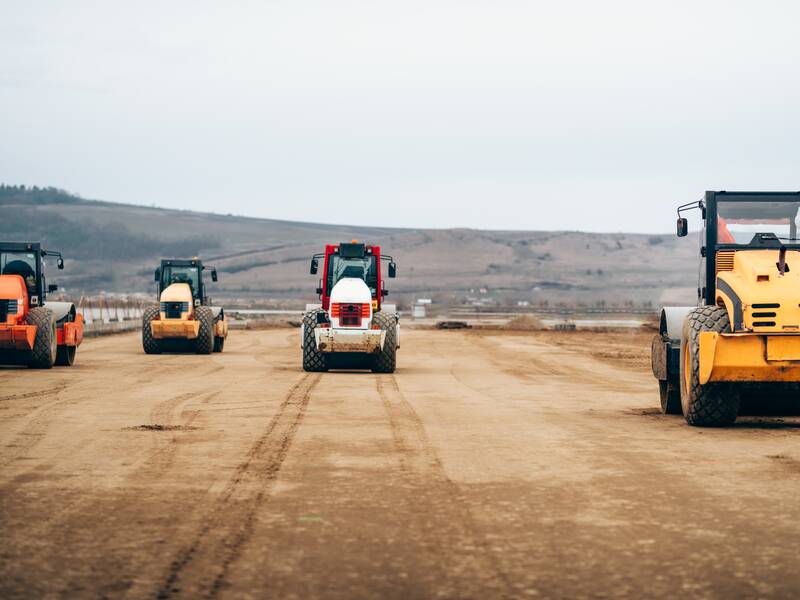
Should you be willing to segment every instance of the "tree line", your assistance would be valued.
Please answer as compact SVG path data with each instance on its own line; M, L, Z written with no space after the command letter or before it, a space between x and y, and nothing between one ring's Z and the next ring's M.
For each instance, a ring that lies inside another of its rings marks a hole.
M86 201L61 189L5 185L0 185L0 205L14 205L13 209L3 210L3 217L0 221L0 239L11 241L41 241L47 247L64 252L69 258L122 261L160 256L170 256L183 257L196 255L219 248L221 244L219 240L205 236L195 236L166 240L133 233L121 222L100 226L90 221L68 219L52 208L40 209L40 206L57 204L68 205Z

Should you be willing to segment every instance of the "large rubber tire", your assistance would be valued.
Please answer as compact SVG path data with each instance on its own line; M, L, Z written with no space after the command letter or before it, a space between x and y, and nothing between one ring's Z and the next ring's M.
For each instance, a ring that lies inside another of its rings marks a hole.
M146 307L143 313L142 322L142 341L145 354L160 354L162 351L161 341L153 337L152 333L151 322L156 319L160 318L160 310L159 306Z
M397 341L396 337L397 327L397 318L396 314L378 312L373 315L373 325L377 325L386 333L383 348L380 354L376 356L371 370L376 373L394 373L396 368L396 351Z
M196 309L195 313L196 317L200 324L198 336L195 340L195 352L198 354L212 354L214 347L214 317L211 308L205 306L201 306Z
M225 338L217 336L214 339L214 343L213 352L219 353L223 352L225 343Z
M699 334L704 331L711 331L719 333L726 333L731 331L728 313L725 308L713 306L703 306L695 309L688 315L684 325L681 349L680 372L681 399L682 411L688 424L695 426L718 427L732 425L737 417L740 404L740 394L735 385L722 383L708 383L702 386L699 382Z
M36 325L37 329L33 348L30 352L27 363L29 367L33 368L46 369L52 368L55 363L57 355L57 341L56 322L51 311L44 307L37 307L31 309L28 314L26 320L28 324Z
M303 369L307 372L327 372L329 369L329 363L328 358L324 353L317 351L314 331L317 326L317 315L319 311L310 311L304 315L303 322L304 339L303 340Z
M676 389L671 382L658 380L661 405L661 410L663 414L672 415L681 415L682 413L681 397L679 388Z

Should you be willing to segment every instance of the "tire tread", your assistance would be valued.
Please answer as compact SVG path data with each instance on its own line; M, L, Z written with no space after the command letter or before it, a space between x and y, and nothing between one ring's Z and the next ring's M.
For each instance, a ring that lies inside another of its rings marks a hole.
M395 314L378 312L373 315L373 323L378 325L386 333L384 343L383 350L375 357L372 371L376 373L394 373L396 369L396 336L397 318Z
M211 354L214 349L214 319L212 309L206 306L198 306L195 312L195 315L200 324L198 335L195 341L195 351L199 354Z
M52 311L44 307L36 307L29 310L26 320L28 324L36 325L37 329L33 348L30 352L28 360L28 366L32 368L45 369L53 368L57 355L57 347L56 326Z
M721 383L709 383L703 386L699 382L699 334L704 331L711 331L719 333L727 333L731 331L729 316L725 308L714 306L703 306L695 309L689 314L684 325L684 346L681 357L681 400L684 417L689 424L694 426L721 427L733 424L738 416L740 401L739 393L733 385ZM686 389L685 366L685 357L683 353L688 349L690 353L690 379L691 389Z
M142 319L142 341L145 354L160 354L162 351L160 340L153 337L152 333L151 322L160 317L160 310L159 306L151 306L144 309Z
M328 360L324 353L320 352L316 349L316 342L314 332L317 326L317 315L321 310L315 310L305 313L303 320L304 335L303 344L303 369L307 372L327 372L329 368Z

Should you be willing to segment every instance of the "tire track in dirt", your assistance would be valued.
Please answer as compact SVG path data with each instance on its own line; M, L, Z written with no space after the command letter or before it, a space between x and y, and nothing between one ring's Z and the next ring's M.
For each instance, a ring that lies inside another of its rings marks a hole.
M275 368L284 369L291 365L291 370L296 370L296 361L286 362L283 356L279 357L274 353L259 353L253 355L253 360L261 365L265 365L270 368ZM285 339L286 346L290 348L296 347L299 355L300 347L299 329L287 335ZM260 340L258 346L262 345ZM277 358L280 362L275 362Z
M104 492L86 490L72 501L58 506L56 510L45 516L32 528L31 537L52 539L65 546L71 544L80 546L86 543L84 530L87 519L107 519L111 515L124 515L129 513L131 504L131 494L111 494ZM175 461L182 437L179 432L154 430L140 433L149 437L150 449L132 463L124 478L131 483L139 481L151 487L166 479ZM175 414L178 408L195 401L203 403L220 394L222 389L201 393L183 393L171 396L155 405L148 414L151 422L166 425L176 425ZM70 597L80 593L81 585L70 579L59 592L61 596ZM124 544L119 539L123 533L111 528L108 533L107 542L114 546ZM179 424L188 428L201 412L193 410ZM130 565L118 562L112 570L121 578ZM180 411L181 418L188 411ZM109 563L115 558L105 557ZM12 481L9 489L17 482Z
M586 360L588 355L590 362L594 360L590 352L581 354L569 349L554 345L542 340L535 340L535 345L539 348L527 348L520 354L509 348L501 348L492 344L488 338L492 333L479 332L475 335L465 336L466 341L481 349L491 362L495 364L497 369L517 379L534 385L540 383L542 377L567 380L571 383L602 388L607 391L611 390L622 393L636 392L640 388L622 378L611 378L604 375L605 365L599 369Z
M67 384L62 385L36 393L28 393L16 396L15 399L50 398L29 412L22 415L18 415L12 418L27 419L27 423L21 427L5 445L2 458L0 462L0 467L6 467L36 446L43 439L46 429L52 422L59 408L70 399L62 396Z
M0 396L0 402L15 400L19 400L53 395L58 393L66 387L66 383L65 383L47 389Z
M453 483L447 478L442 464L431 444L420 418L407 401L399 388L395 376L391 375L388 379L377 377L376 382L376 387L389 419L394 445L399 455L401 467L408 476L418 475L433 478L439 482Z
M616 426L594 420L578 420L570 421L563 419L562 410L557 408L559 400L550 398L538 405L540 409L536 413L536 419L562 432L564 439L570 439L570 449L586 448L586 452L601 445L608 446L612 456L618 443L618 437L612 430ZM486 386L476 385L469 379L475 375L468 370L457 366L452 366L449 372L456 384L478 395L500 402L508 400L503 386ZM577 392L589 394L588 390L581 390L580 386L600 387L609 392L616 391L614 384L615 380L609 375L601 376L595 375L593 379L587 379L586 374L590 372L580 364L580 360L592 360L590 354L575 354L574 367L577 375L571 383ZM506 375L525 386L529 385L531 375L514 368L503 369ZM535 379L540 390L542 385L557 385L563 375L554 371L547 376L543 374ZM514 363L514 358L507 356L511 351L505 350L489 357L500 369L503 364ZM475 346L488 348L488 341L482 338ZM538 359L530 353L525 356L542 363L548 359ZM597 408L587 401L586 410ZM611 375L617 371L608 371Z
M570 365L560 364L539 353L525 353L524 357L506 354L501 362L497 359L498 347L492 344L486 337L492 334L480 332L475 335L465 335L465 341L480 349L483 354L505 372L515 376L529 379L544 376L567 377L574 378L584 373L577 373Z
M185 357L181 355L162 356L162 355L158 357L158 362L145 365L146 369L142 370L142 365L138 365L128 372L124 372L124 375L132 374L135 384L149 384L157 381L164 376L176 370L181 370L184 366ZM224 366L210 363L209 368L202 373L198 373L198 376L205 376L220 372L224 369Z
M207 403L221 394L223 389L219 389L202 394L186 393L177 395L156 405L150 412L150 421L148 425L179 426L188 429L200 414L200 410L181 411L180 415L181 419L180 423L175 423L174 413L178 407L188 404L195 400L201 403ZM179 437L174 433L165 434L153 431L152 440L152 449L149 455L141 461L133 474L134 479L138 475L146 475L151 480L154 475L163 476L174 461L178 446Z
M426 432L423 422L400 389L395 374L388 377L376 376L376 387L389 420L394 447L397 451L402 475L412 492L413 502L425 503L414 512L426 518L432 515L437 524L437 531L430 532L429 543L435 548L434 552L440 560L444 557L451 561L448 572L471 572L484 580L487 589L495 589L494 597L503 597L502 590L509 589L507 579L491 549L488 539L481 532L471 511L466 498L456 483L447 476L443 464ZM456 590L455 597L470 597L470 589Z
M196 399L205 404L217 396L222 392L221 388L210 392L200 393L193 392L183 393L173 396L157 404L151 409L149 417L150 423L147 425L176 425L173 421L173 414L178 407L191 401ZM183 425L189 425L188 421L180 424Z
M670 466L659 459L663 449L657 447L647 450L630 443L620 443L619 423L617 419L609 420L595 417L567 419L563 410L543 410L537 412L536 417L540 427L560 432L559 438L570 440L568 447L572 460L589 463L596 480L620 481L611 488L617 490L628 481L634 479L640 484L646 481L661 494L668 497L686 496L696 498L714 493L704 484L699 484L695 481L680 481L671 476ZM611 366L607 376L588 381L581 377L574 383L589 386L601 386L610 392L622 387L638 390L633 384L620 383L613 376L623 376L626 369ZM471 384L454 366L449 372L458 385L501 402L506 398L498 386L482 388ZM595 492L591 505L585 509L585 515L598 515L612 510L613 502L609 493ZM526 382L526 377L507 369L506 374L522 382ZM728 522L735 522L741 519L736 513L728 513L724 520ZM589 352L583 355L575 353L576 360L595 360ZM492 357L493 362L500 365L506 357L507 352ZM657 420L668 421L672 418L663 416L658 409L654 409ZM554 544L547 550L555 556L559 553L559 544ZM585 374L591 371L577 363L575 369ZM639 411L625 412L634 416L642 416ZM552 378L557 380L559 375L551 374ZM587 410L593 406L587 403Z
M80 522L88 515L119 512L128 503L128 498L120 498L116 504L109 507L106 499L99 503L94 495L87 493L70 502L60 504L57 510L42 516L35 527L32 535L52 537L54 529L64 531L69 529L70 520L74 518ZM134 480L145 475L151 484L164 477L175 456L178 439L174 434L169 434L168 440L164 441L164 434L159 432L151 433L152 447L149 452L135 463L129 478ZM151 419L155 414L167 424L173 424L172 414L175 408L197 397L195 394L180 394L162 402L151 411ZM14 488L26 477L27 471L18 474L5 484L0 485L0 495L13 492ZM180 424L187 427L199 416L199 411L192 411L188 418ZM205 402L220 394L220 390L200 396L201 401Z
M268 495L271 484L277 477L305 415L312 391L321 378L322 374L306 374L291 388L263 433L250 448L245 458L236 468L233 476L203 519L203 524L186 547L177 554L163 583L156 594L157 598L164 599L183 593L182 580L191 581L193 589L185 594L192 597L214 598L225 585L230 567L240 555L243 547L251 537L256 512Z

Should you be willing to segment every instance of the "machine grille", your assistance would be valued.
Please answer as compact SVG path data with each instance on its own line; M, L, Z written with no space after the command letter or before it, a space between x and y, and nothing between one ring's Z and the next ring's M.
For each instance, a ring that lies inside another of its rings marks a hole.
M361 327L363 319L369 319L371 307L370 303L335 303L331 305L331 317L339 319L340 326L345 327Z
M717 274L723 271L732 271L734 266L734 260L735 250L720 250L716 256L716 272Z
M189 311L189 302L161 302L161 306L160 310L165 313L166 318L180 318L182 313Z
M9 314L16 314L18 311L18 301L15 299L2 299L0 302L0 321L5 322Z

